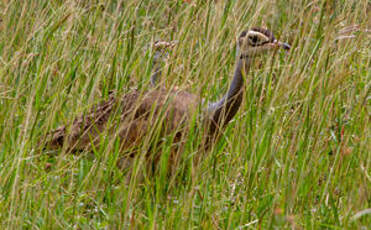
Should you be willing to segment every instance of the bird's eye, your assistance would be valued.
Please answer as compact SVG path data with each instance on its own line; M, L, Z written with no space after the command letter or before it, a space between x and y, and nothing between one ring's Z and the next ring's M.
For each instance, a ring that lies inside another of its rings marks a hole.
M258 44L259 39L257 35L252 35L254 36L249 36L249 40L252 45L256 44L257 42Z

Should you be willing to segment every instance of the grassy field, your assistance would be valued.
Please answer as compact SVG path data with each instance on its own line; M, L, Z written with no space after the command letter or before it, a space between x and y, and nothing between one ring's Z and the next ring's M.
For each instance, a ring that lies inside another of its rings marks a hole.
M248 0L221 1L117 0L108 1L80 0L28 0L20 1L5 0L0 5L0 229L176 229L366 229L371 226L371 163L370 118L371 2L366 0L313 1L309 0L252 1ZM108 146L97 149L92 153L66 154L62 150L50 155L39 150L38 143L50 130L67 123L99 101L106 99L111 89L123 94L134 87L144 89L148 88L151 69L151 54L145 51L149 44L158 39L179 41L165 67L166 88L174 85L211 100L219 98L228 88L235 62L235 39L242 30L252 26L269 27L279 39L292 45L291 53L279 52L274 57L256 60L249 75L242 107L220 140L211 151L205 152L196 148L201 135L189 135L179 173L169 179L162 173L137 181L134 176L128 184L125 179L126 172L115 167L119 152ZM197 164L191 163L201 155L203 160Z

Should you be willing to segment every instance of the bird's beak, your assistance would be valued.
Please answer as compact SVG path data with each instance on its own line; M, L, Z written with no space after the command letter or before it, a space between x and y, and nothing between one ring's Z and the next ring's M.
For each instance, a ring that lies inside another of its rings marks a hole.
M290 50L291 48L292 47L288 44L283 42L275 41L276 45L279 47L284 49L285 50Z

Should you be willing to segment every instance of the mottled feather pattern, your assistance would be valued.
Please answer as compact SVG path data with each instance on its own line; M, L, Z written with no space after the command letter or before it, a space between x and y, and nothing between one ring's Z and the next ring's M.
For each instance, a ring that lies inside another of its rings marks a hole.
M174 90L169 92L163 89L158 90L153 90L148 92L143 95L138 91L134 91L121 97L116 97L115 93L110 94L109 99L92 108L89 113L83 115L74 121L71 127L65 126L60 127L53 131L51 135L51 139L48 143L48 147L54 149L59 148L65 143L70 151L74 151L83 150L91 147L91 144L98 144L99 140L98 135L105 131L109 130L119 135L122 140L124 149L139 143L140 141L156 121L158 119L164 119L166 126L166 134L177 129L188 117L190 111L194 108L197 101L195 96L184 91L180 91ZM107 127L107 124L114 111L121 113L119 116L120 123L111 125L112 127ZM163 118L158 117L162 112Z

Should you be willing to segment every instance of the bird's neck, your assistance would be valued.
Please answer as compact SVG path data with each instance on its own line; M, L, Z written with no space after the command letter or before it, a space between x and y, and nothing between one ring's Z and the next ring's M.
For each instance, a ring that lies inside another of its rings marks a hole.
M153 57L152 62L152 68L155 70L153 71L152 72L150 80L152 85L152 86L156 86L156 85L158 82L158 80L162 73L161 72L161 65L160 61L161 57L161 53L160 51L156 51Z
M242 102L243 95L244 77L247 73L250 65L250 61L248 57L237 58L239 59L235 68L234 76L230 86L227 92L222 99L221 98L218 102L212 103L208 106L208 112L212 115L212 119L214 123L219 126L223 126L229 122L233 118L237 112Z
M154 71L153 71L150 79L151 83L152 86L156 86L156 85L158 82L158 80L162 73L161 70L161 66L160 66L156 64L155 68L154 66Z

